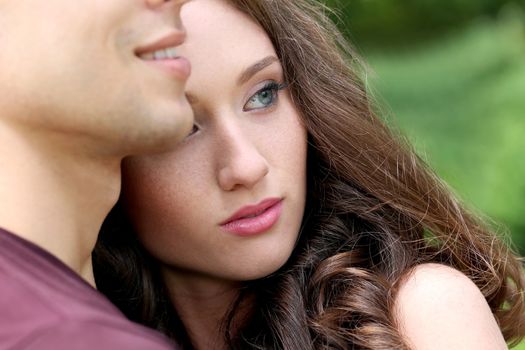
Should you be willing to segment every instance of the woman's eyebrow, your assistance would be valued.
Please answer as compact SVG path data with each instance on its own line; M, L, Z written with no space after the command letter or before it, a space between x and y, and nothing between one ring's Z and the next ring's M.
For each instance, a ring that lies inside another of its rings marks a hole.
M248 67L241 73L238 80L238 84L241 85L245 83L258 72L262 70L273 63L279 61L277 57L273 56L267 56Z

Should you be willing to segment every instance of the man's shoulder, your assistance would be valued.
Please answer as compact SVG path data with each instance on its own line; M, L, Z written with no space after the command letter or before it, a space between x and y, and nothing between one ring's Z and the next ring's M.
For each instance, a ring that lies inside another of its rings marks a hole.
M171 349L164 337L151 330L131 322L103 295L90 286L54 257L36 247L12 235L4 233L0 242L0 338L0 349L38 349L42 350L53 349L94 349L98 350L113 349Z
M72 291L79 293L76 299L72 293L66 293L54 289L44 283L28 283L23 279L16 278L16 271L12 270L7 273L0 268L0 329L0 349L37 349L41 350L54 349L88 350L125 349L138 349L165 350L173 348L163 336L147 328L129 321L101 294L86 285L86 292L83 296L78 288Z
M166 338L146 328L133 324L133 327L113 324L109 324L95 320L76 319L72 319L64 322L59 322L48 326L48 327L35 330L31 333L22 338L20 338L16 349L33 350L54 350L58 349L81 350L112 350L116 349L139 350L147 349L150 350L169 350L174 348Z
M103 350L108 349L144 349L161 350L172 349L167 340L161 335L147 328L129 321L119 312L100 294L100 300L69 299L60 294L55 295L53 289L46 290L40 286L19 284L16 280L5 280L0 272L0 292L2 296L0 303L0 349L37 349L41 350L54 349ZM102 309L101 305L108 305Z

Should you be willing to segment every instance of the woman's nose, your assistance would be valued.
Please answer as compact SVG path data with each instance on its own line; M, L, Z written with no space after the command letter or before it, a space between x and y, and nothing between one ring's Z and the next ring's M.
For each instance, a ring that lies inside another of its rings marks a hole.
M228 135L221 140L221 145L217 150L219 154L218 184L224 191L231 191L239 188L243 188L251 189L264 178L269 171L269 166L267 160L253 142L240 132Z

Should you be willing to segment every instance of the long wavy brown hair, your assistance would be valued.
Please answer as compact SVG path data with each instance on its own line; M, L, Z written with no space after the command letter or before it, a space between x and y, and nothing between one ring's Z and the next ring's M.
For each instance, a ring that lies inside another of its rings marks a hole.
M262 26L272 41L282 64L292 97L301 114L309 136L307 206L298 243L286 265L266 278L246 283L223 322L224 337L231 349L409 349L401 334L392 311L399 281L419 264L431 262L445 264L463 272L479 287L491 308L507 342L516 344L525 334L524 277L522 263L506 244L476 216L469 212L400 137L389 129L375 113L361 76L363 71L359 60L327 15L327 7L314 0L231 0L232 4ZM154 260L140 247L121 207L118 203L104 224L94 256L97 286L130 318L166 333L186 349L192 348L191 342L167 295ZM238 306L248 300L252 309L241 327L234 327Z

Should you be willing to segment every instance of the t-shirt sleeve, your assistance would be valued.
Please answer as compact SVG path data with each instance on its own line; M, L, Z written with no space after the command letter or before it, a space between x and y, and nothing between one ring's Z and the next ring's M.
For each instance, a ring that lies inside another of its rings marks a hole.
M32 339L26 339L25 346L16 349L25 350L117 350L123 349L128 350L176 350L175 345L170 343L165 337L151 330L142 327L138 328L136 332L130 332L126 329L122 329L117 327L91 322L68 322L70 323L60 325L46 329L33 335Z

